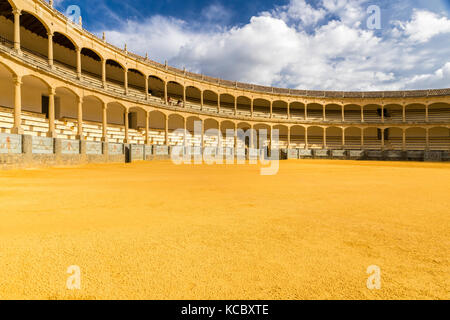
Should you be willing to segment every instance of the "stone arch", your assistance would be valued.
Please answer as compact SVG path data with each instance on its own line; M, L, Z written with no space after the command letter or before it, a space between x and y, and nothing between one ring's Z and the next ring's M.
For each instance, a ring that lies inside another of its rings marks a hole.
M380 150L381 146L380 129L373 127L363 128L364 147L365 149L374 150Z
M113 90L118 90L118 92L123 93L123 88L125 84L125 71L126 69L124 65L113 59L107 59L106 62L106 80L108 83L108 87Z
M409 122L425 122L426 116L426 108L425 104L419 103L413 103L411 104L407 104L405 107L405 111L406 121Z
M216 111L218 107L218 93L214 91L208 89L203 91L203 95L204 109L207 111Z
M190 85L186 87L186 101L188 105L192 108L196 109L200 109L201 99L201 97L202 93L200 89L194 86Z
M22 85L21 89L22 103L22 111L28 111L38 113L45 114L47 119L49 117L48 102L48 97L50 92L51 86L47 81L40 77L33 74L29 74L22 77Z
M130 130L134 130L141 131L145 130L146 126L146 121L147 111L143 108L139 106L134 106L130 108L129 108L128 112L129 122L129 126Z
M324 120L323 115L323 105L318 103L309 103L307 106L307 114L308 120L317 121L322 121Z
M220 107L221 113L230 114L230 115L234 115L234 109L235 97L232 95L227 93L223 93L221 94L220 95Z
M368 104L363 106L364 121L368 123L380 123L382 119L382 106L378 104Z
M186 118L186 129L187 129L189 145L191 145L195 147L201 147L202 145L201 137L202 135L202 125L203 123L200 117L196 116L190 116Z
M399 127L390 127L385 129L385 148L389 150L402 150L403 148L403 129Z
M260 98L256 98L255 100L254 98L254 115L255 117L264 118L269 118L270 116L270 101L265 99Z
M306 143L306 136L305 138L306 133L306 129L304 126L298 125L293 125L290 130L291 138L291 148L305 148L306 146L305 141Z
M131 68L127 70L128 76L128 84L129 88L137 90L145 93L145 82L147 81L146 77L143 72L137 69Z
M326 137L327 147L331 148L332 149L338 149L342 147L343 145L343 139L342 141L343 133L343 129L340 127L332 126L326 128Z
M361 122L361 108L363 107L357 104L345 104L344 107L344 120L347 122L357 123Z
M430 151L431 150L450 151L450 128L441 126L443 127L434 127L429 130L430 147Z
M362 145L361 134L362 136L362 129L358 127L347 127L349 128L345 128L345 148L352 150L357 150L361 149Z
M148 78L149 85L148 83L149 90L149 94L154 97L164 100L165 85L165 81L161 78L155 75L150 75Z
M341 122L343 121L342 116L342 106L338 104L334 103L330 103L325 105L325 109L326 121L331 122Z
M308 142L308 149L320 149L324 148L324 128L319 126L311 126L307 128Z
M103 107L104 103L102 99L94 95L88 95L83 97L82 111L83 129L83 133L87 141L102 141L102 125Z
M403 106L400 104L391 103L393 104L389 104L385 105L385 122L392 122L401 123L403 120Z
M406 138L406 146L407 150L425 150L426 148L426 129L419 127L414 127L410 128L407 128L405 132Z
M180 83L176 81L172 80L167 82L167 90L168 100L169 104L178 105L178 106L182 106L184 90L184 86Z
M237 99L237 115L250 116L251 116L251 98L250 98L246 96L238 96Z
M258 123L253 126L253 127L255 131L255 147L259 149L261 149L269 146L270 144L270 133L271 127L269 124L263 123Z
M288 102L281 100L275 100L273 103L272 107L273 115L274 118L285 119L289 118L288 117Z
M292 119L299 120L305 120L305 104L301 102L295 101L290 103L290 115Z
M206 147L210 147L212 146L217 147L219 143L219 138L218 140L219 132L219 121L215 119L211 118L208 118L204 120L204 146Z
M436 102L429 105L429 121L432 122L450 122L450 104L448 103L440 102Z
M278 130L278 142L274 140L273 142L272 140L272 148L277 148L281 149L289 147L288 146L289 136L288 138L289 131L289 127L285 125L278 124L273 126L272 130ZM273 134L272 137L274 137Z
M233 121L229 120L223 120L225 121L221 121L220 125L221 137L222 137L221 142L222 147L227 148L234 148L234 140L235 124Z
M1 91L0 98L0 106L4 106L10 108L14 108L14 92L15 88L14 79L17 75L10 67L0 61L0 93Z
M63 120L68 121L72 121L77 118L78 112L78 102L80 97L74 90L67 86L57 86L55 92L55 119Z

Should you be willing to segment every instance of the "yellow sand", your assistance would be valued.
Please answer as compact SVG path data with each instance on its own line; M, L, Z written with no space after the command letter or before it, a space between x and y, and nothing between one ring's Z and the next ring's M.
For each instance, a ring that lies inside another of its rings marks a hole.
M450 197L450 164L344 162L333 161L282 161L279 174L274 176L259 176L259 166L176 166L169 162L152 162L131 164L88 165L82 167L0 172L0 299L68 299L354 299L403 299L408 298L449 299ZM366 268L371 265L380 266L382 274L382 289L371 291L366 288ZM66 290L67 268L72 265L80 266L82 273L82 288L78 291Z

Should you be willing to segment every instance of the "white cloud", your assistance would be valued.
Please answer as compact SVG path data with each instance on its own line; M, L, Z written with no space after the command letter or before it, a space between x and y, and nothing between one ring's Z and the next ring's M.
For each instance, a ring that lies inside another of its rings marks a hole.
M107 39L122 47L126 41L130 50L143 54L148 51L151 58L161 62L168 58L170 64L193 71L230 80L235 80L259 84L306 89L341 90L394 90L416 88L450 87L449 61L450 49L446 41L428 42L434 37L447 31L448 18L426 11L413 11L408 21L392 24L390 29L376 31L364 29L367 0L323 0L314 7L303 0L292 0L289 5L275 8L270 12L265 12L251 18L248 24L230 29L216 28L202 28L200 23L195 25L168 17L155 16L143 21L128 21L114 30L107 32ZM424 29L429 24L434 27Z
M423 43L428 41L432 38L440 34L450 33L450 19L432 12L421 10L415 10L411 20L404 23L398 21L394 23L398 26L398 27L410 40L414 42Z

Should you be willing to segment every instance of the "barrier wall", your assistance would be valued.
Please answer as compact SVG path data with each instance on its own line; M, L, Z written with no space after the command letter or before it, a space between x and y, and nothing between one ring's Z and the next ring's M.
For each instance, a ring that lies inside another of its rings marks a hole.
M306 159L310 158L319 159L366 160L411 161L428 161L433 162L450 161L450 151L400 151L396 150L376 151L348 150L332 150L318 149L314 150L298 149L283 149L279 150L257 149L227 148L219 149L212 147L202 147L185 148L181 146L177 148L159 145L144 145L86 141L72 140L24 135L19 135L4 133L0 133L0 169L6 169L55 166L62 165L76 165L90 163L125 162L157 160L169 160L173 152L183 153L189 157L208 156L212 159L216 157L230 158L235 157L239 160L245 159L255 161L261 157L268 158L278 155L280 160L287 159Z

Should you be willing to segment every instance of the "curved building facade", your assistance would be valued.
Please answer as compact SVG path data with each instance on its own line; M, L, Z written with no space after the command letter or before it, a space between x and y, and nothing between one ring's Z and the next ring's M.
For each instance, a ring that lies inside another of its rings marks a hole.
M80 141L79 154L86 148L96 149L95 143L103 144L102 148L111 151L112 145L210 147L219 146L230 149L271 147L286 150L297 150L297 155L314 156L313 150L319 150L330 157L336 151L369 153L377 157L385 157L387 151L394 157L405 157L405 153L414 152L422 158L433 152L440 159L446 160L450 151L450 89L383 92L338 92L295 90L260 86L218 79L181 70L149 60L111 45L72 22L46 2L41 0L0 0L0 127L3 138L0 142L4 154L14 149L11 145L17 135L34 137L30 143L31 150L45 149L48 139L61 140L57 143L65 152L72 141ZM251 132L249 139L241 138L237 133L240 129ZM270 133L276 130L280 133L275 146ZM259 133L264 130L270 134L263 140ZM201 123L201 133L194 130L197 123ZM229 131L235 132L234 137L224 136ZM28 144L21 140L22 150Z

